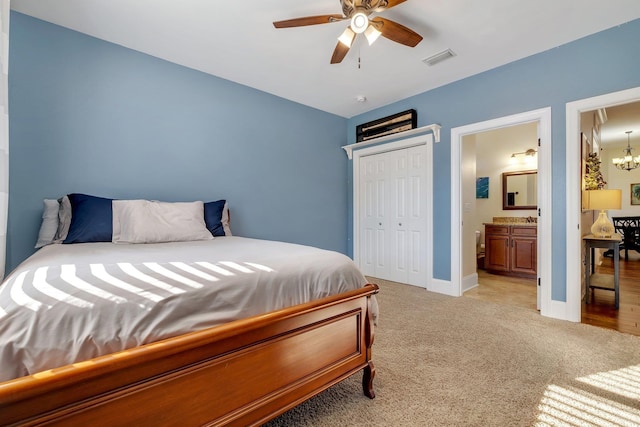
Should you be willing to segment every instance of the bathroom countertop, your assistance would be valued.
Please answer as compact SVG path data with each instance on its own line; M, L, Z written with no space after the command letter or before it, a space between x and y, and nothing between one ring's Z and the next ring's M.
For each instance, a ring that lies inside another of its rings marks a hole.
M485 222L484 225L498 225L509 226L507 225L519 227L532 226L537 226L537 222L528 223L524 222L515 223L503 222Z
M530 225L537 224L537 218L534 216L527 217L493 217L491 223L486 223L484 224L503 225Z

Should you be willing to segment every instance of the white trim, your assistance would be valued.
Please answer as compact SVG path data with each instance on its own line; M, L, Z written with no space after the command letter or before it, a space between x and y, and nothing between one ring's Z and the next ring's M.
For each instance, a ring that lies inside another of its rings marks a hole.
M426 290L433 292L447 295L456 297L457 295L452 292L454 288L451 281L447 281L439 279L432 278L430 287Z
M360 167L360 158L366 156L418 146L425 145L426 155L425 191L427 192L426 205L427 214L425 219L426 223L426 229L427 251L430 256L427 256L426 265L426 282L423 287L431 291L431 283L433 280L433 135L429 134L422 135L353 151L353 250L354 262L360 267L360 232L359 221L360 215L359 208L360 192L359 187Z
M580 136L580 117L582 112L590 111L640 101L640 87L634 88L571 102L566 104L566 193L566 298L565 319L577 322L581 322L582 279L581 275L582 261L580 256L581 250L581 232L580 228L581 208L580 202L581 174L580 165L581 165L579 140Z
M463 293L471 289L478 287L478 276L477 272L470 275L465 276L462 281L461 288L461 292Z
M461 163L462 137L469 134L521 124L533 122L538 122L539 136L542 144L538 148L538 204L541 214L538 218L538 276L541 282L540 293L541 314L554 318L551 308L551 265L552 261L551 250L552 227L551 220L552 193L551 182L551 107L541 109L527 112L451 129L451 276L452 294L459 296L463 293L462 282L462 253L461 230L462 220L461 199L462 195L461 180Z
M569 321L576 321L567 316L568 311L567 306L568 306L566 302L551 300L551 303L544 315L548 317ZM581 258L578 255L577 258Z
M367 141L346 145L341 147L347 152L348 159L352 159L353 155L353 151L369 146L399 139L405 139L411 136L415 136L429 131L433 132L434 138L436 143L440 142L440 130L441 126L436 124L429 125L401 132L372 139Z

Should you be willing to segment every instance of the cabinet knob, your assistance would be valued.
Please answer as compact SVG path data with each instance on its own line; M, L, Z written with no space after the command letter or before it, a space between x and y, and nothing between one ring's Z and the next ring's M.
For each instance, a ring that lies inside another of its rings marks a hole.
M379 225L380 226L383 224L380 222Z
M402 226L402 223L399 223L399 226Z

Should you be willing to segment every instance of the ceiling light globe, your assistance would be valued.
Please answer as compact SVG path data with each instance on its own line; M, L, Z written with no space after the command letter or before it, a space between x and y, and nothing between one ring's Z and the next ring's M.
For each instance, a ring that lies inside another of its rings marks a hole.
M357 34L363 33L367 29L369 22L367 15L362 12L357 12L351 19L351 27L353 31Z

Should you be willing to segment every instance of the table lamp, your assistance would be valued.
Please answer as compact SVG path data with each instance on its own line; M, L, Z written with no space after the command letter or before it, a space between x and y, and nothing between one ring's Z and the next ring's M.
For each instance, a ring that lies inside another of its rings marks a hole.
M587 191L588 198L587 205L587 209L594 210L601 210L595 223L591 226L591 231L594 236L600 238L607 237L605 238L611 237L615 230L614 226L610 221L605 210L614 209L621 209L622 194L622 190L606 190L591 190Z

